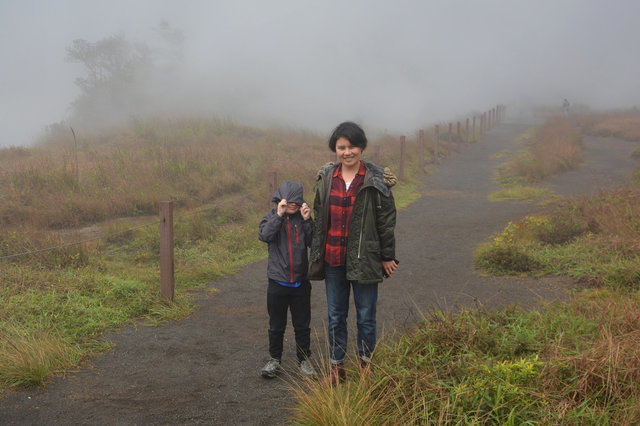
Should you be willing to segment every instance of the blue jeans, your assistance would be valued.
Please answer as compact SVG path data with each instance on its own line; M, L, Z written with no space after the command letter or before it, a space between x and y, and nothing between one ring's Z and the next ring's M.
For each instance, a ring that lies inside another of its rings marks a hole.
M346 277L346 267L332 267L325 264L325 283L328 311L328 333L331 363L338 364L344 362L347 346L348 333L347 328L347 321L349 306L350 291L352 287L357 317L357 348L359 357L368 361L376 345L376 310L378 291L378 284L360 284L356 281L348 281Z

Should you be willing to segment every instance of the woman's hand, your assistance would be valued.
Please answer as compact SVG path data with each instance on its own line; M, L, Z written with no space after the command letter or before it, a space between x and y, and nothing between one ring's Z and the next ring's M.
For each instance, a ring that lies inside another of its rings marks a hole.
M311 211L310 208L307 203L303 203L300 209L300 212L304 220L306 220L310 219L311 215Z
M393 260L389 261L384 261L382 262L383 268L386 274L386 275L390 277L397 269L398 268L398 264Z

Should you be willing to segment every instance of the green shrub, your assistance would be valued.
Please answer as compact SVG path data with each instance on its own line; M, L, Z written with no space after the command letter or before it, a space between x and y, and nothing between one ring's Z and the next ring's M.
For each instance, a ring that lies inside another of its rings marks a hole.
M533 227L533 234L538 241L545 244L565 244L573 239L590 231L590 225L583 218L573 214L555 214L548 217L544 224Z
M474 262L475 266L496 274L515 274L530 273L540 269L541 265L538 261L524 251L518 246L510 244L503 245L501 244L489 244L481 245L476 251Z

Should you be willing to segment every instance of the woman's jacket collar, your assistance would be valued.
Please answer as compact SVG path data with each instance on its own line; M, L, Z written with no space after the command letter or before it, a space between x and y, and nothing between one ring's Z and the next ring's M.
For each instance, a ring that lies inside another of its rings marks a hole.
M389 167L384 168L366 160L361 160L365 165L367 171L365 175L365 181L362 187L369 186L373 186L383 195L387 197L390 195L390 188L394 186L397 182L397 178L391 171ZM326 164L318 173L318 180L330 176L340 163L335 163L331 162Z

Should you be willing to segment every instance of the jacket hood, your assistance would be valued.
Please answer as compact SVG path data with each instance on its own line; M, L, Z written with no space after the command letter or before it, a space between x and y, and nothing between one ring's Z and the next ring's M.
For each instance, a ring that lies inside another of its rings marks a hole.
M272 200L275 203L279 203L282 199L286 199L288 203L291 202L299 204L303 204L305 202L303 196L303 187L300 183L292 181L283 181L274 194Z
M389 167L382 167L368 161L362 160L364 163L367 170L365 185L371 184L373 186L385 196L389 196L390 192L390 188L396 185L398 179L392 172ZM317 179L319 179L323 176L328 176L334 169L340 165L340 163L329 162L320 169L317 175Z

